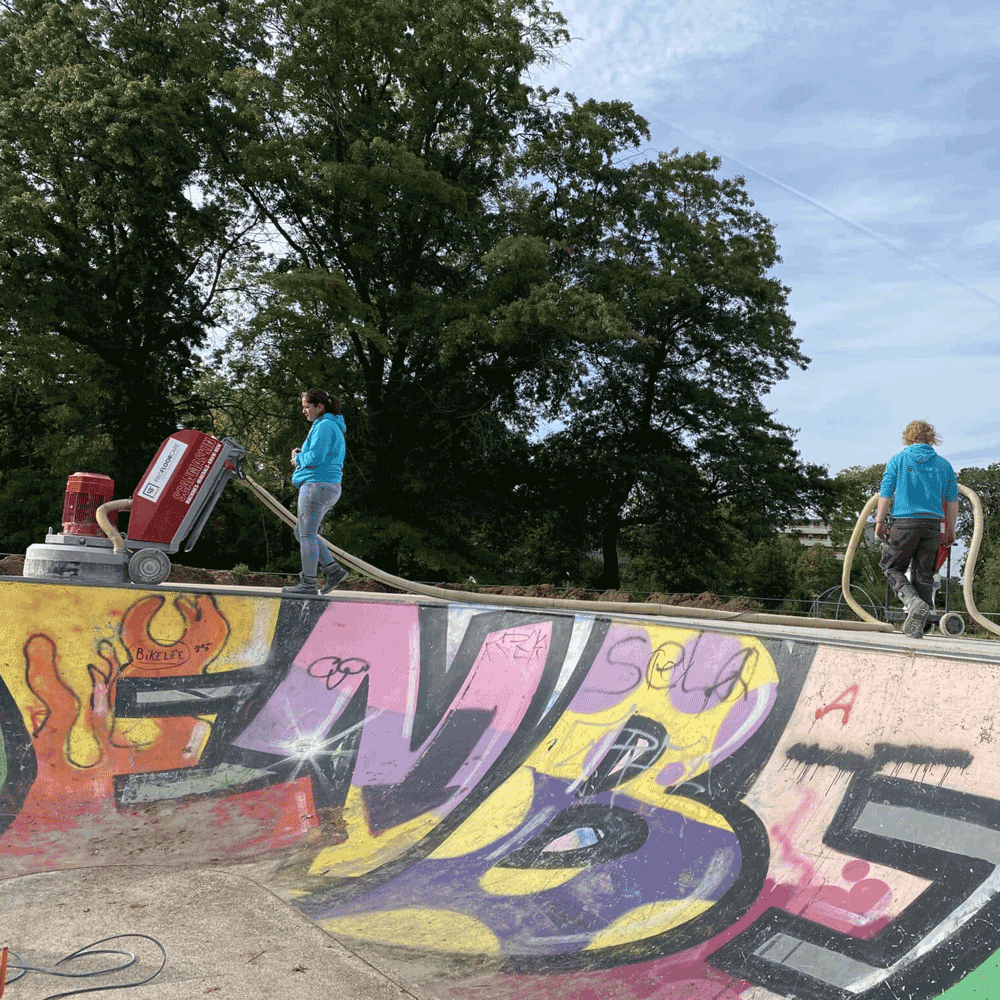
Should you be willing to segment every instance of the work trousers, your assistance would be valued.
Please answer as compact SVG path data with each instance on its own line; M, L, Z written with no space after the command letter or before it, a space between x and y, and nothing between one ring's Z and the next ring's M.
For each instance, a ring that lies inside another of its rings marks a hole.
M912 567L912 585L920 598L933 608L933 580L937 553L940 542L940 519L896 518L889 527L888 540L883 546L881 568L892 590L902 599L907 582L906 571Z

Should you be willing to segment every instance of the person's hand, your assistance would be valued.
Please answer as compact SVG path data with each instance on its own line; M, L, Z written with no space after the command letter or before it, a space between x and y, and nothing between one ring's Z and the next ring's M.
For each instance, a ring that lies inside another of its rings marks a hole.
M291 463L294 467L296 464L296 457L299 453L301 449L297 447L292 450L291 455Z
M884 521L877 521L875 527L875 532L876 536L880 541L885 542L888 540L888 527Z
M956 539L955 530L946 528L941 534L941 544L949 547L955 544Z

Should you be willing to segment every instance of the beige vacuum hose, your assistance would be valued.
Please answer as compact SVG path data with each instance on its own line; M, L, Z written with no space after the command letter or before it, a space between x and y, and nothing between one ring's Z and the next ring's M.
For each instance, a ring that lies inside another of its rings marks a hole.
M549 598L483 594L454 590L414 583L379 570L321 538L322 542L335 557L349 567L379 582L405 592L469 604L480 604L551 608L568 611L603 612L636 615L654 615L727 621L835 629L850 631L894 631L891 625L869 618L870 624L856 622L820 620L787 615L775 615L747 612L735 612L651 603L626 603L564 600ZM249 477L241 479L266 507L290 526L295 526L296 518L275 497Z
M863 609L854 599L850 591L850 573L852 568L855 553L863 536L868 517L877 505L879 495L875 494L869 499L858 518L846 551L843 564L841 582L843 597L852 610L865 622L875 623L879 621Z
M974 571L982 540L984 527L984 519L982 505L979 497L972 489L960 484L959 491L967 497L972 505L974 514L974 529L963 572L963 594L968 614L972 620L993 634L1000 635L1000 628L994 623L985 618L979 611L974 601L972 587Z
M107 515L112 512L131 509L132 503L132 498L113 500L99 506L95 513L95 518L98 524L113 543L113 552L118 553L126 552L126 548L121 534L111 522Z

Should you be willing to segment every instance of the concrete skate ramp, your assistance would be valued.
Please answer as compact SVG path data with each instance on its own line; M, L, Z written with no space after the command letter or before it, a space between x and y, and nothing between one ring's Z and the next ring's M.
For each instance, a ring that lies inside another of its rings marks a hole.
M259 934L304 957L270 996L367 996L563 1000L568 997L693 1000L980 997L1000 943L1000 727L995 726L997 643L611 615L464 606L425 599L347 593L316 599L283 599L275 592L199 587L148 590L0 579L0 868L5 881L0 935L56 935L61 920L94 925L90 941L128 926L160 938L181 932L198 913L239 968L249 967ZM336 972L309 986L307 972L334 955L385 975L369 992ZM268 995L259 982L231 979L219 996ZM174 996L149 985L136 996ZM170 910L171 893L188 908Z

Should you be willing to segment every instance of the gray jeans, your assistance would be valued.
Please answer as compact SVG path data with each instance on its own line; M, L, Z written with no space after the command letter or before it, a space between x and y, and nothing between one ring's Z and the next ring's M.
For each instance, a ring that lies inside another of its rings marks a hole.
M892 590L900 597L904 586L909 582L904 574L912 565L912 584L920 598L933 608L933 578L937 553L940 542L940 519L896 518L889 529L888 540L883 546L881 568Z

